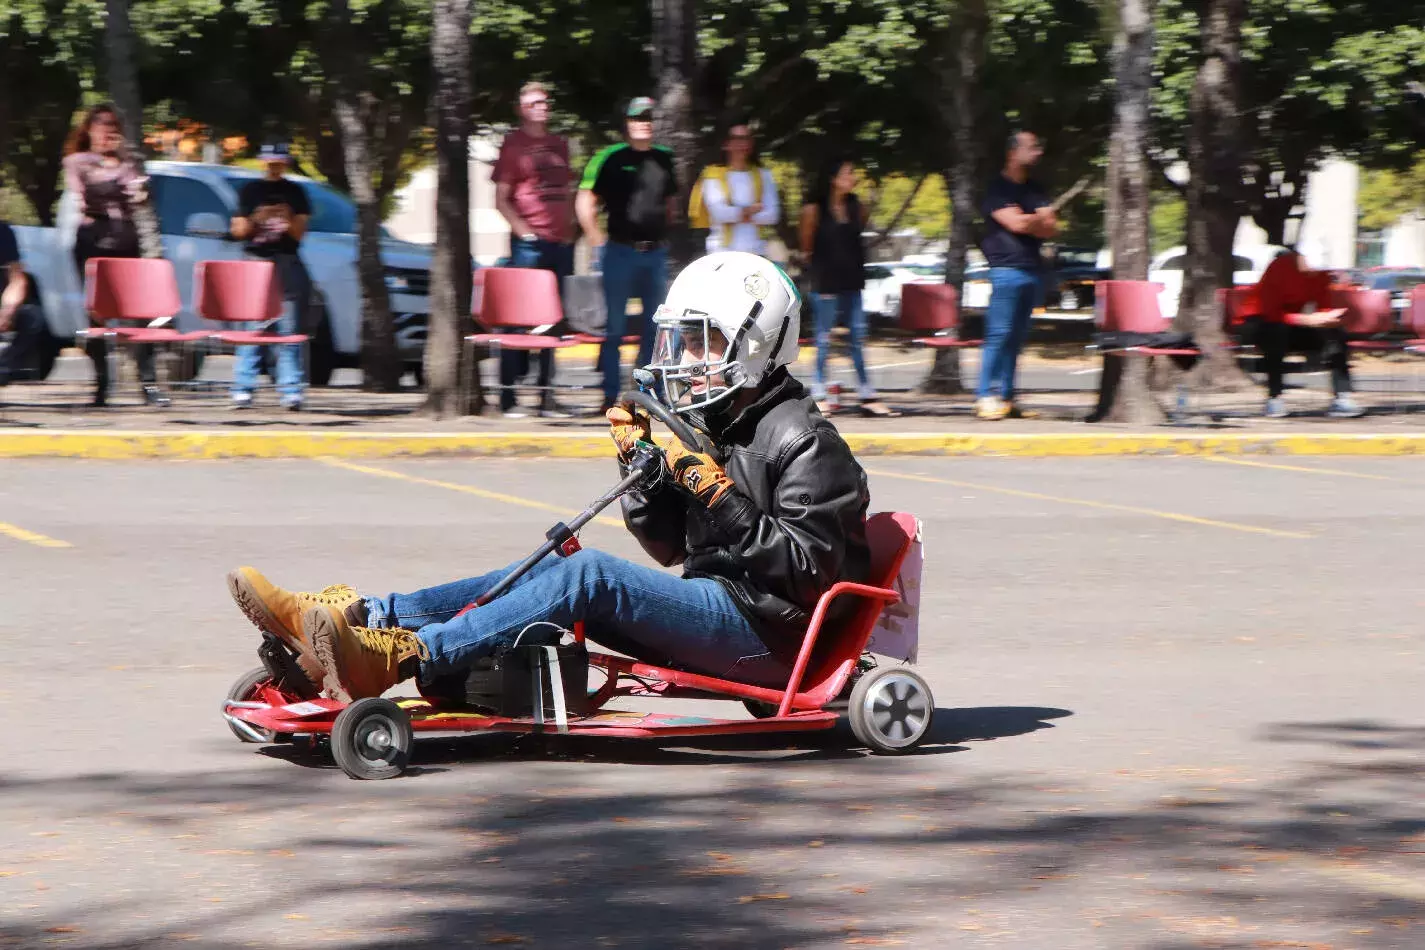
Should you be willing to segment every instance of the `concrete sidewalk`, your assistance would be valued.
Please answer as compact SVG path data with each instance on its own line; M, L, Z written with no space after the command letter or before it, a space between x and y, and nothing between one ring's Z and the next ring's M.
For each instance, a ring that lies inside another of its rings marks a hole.
M355 458L437 455L604 457L609 452L592 365L593 352L577 349L561 352L559 398L574 414L571 419L503 418L492 404L482 416L434 420L421 413L424 394L413 388L392 395L362 392L356 371L339 371L334 387L310 390L307 408L299 413L282 411L270 391L260 392L254 408L239 412L229 408L226 392L229 361L211 358L204 368L205 391L174 392L172 407L157 410L141 404L132 380L122 382L107 409L91 409L87 361L64 360L53 382L0 388L0 457L152 458L297 457L337 456ZM833 420L859 454L1001 455L1238 454L1425 454L1425 403L1417 363L1357 359L1355 369L1366 418L1348 421L1326 418L1329 397L1319 376L1300 375L1286 397L1294 416L1277 422L1261 418L1262 392L1190 395L1185 423L1141 431L1113 425L1084 423L1096 400L1098 363L1074 348L1047 349L1025 355L1021 404L1040 418L986 423L973 417L973 395L925 396L916 391L930 367L930 354L918 348L880 342L867 352L873 381L899 416L891 419L868 418L858 411L852 394ZM846 361L836 360L831 371L847 395L855 392ZM811 353L805 350L795 369L803 380L811 376ZM968 355L961 376L969 383L977 369L975 356Z

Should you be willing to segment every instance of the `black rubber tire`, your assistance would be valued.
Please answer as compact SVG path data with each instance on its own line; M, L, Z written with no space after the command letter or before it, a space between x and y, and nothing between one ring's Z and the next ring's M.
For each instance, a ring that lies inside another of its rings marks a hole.
M772 717L776 715L779 707L775 704L749 699L744 699L742 703L748 712L756 719L764 719Z
M46 330L38 345L33 366L34 374L33 378L39 381L44 381L50 376L61 350L67 345L67 341L53 335Z
M396 704L383 698L370 697L355 701L340 712L334 723L331 734L331 750L337 764L353 779L366 780L394 779L405 772L413 746L413 733L408 715Z
M257 685L272 680L271 675L265 667L259 666L240 677L229 690L226 699L236 701L248 701L254 698ZM228 727L239 740L246 743L254 743L258 742L229 722ZM253 729L264 736L267 743L276 742L276 733L253 726Z
M858 680L850 698L847 712L850 725L857 739L872 752L879 754L904 754L922 742L931 727L935 706L929 686L919 674L904 666L878 668L867 673Z
M319 296L314 296L311 307L317 314L313 327L309 344L309 384L316 387L324 387L328 386L337 364L337 355L335 351L330 322L325 303Z

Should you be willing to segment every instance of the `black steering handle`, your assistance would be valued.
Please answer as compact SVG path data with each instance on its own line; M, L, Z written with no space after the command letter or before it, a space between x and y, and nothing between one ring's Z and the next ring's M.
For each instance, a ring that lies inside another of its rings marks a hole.
M631 405L640 408L665 425L680 441L688 450L710 455L716 459L719 454L712 442L704 433L700 432L655 398L648 393L637 391L625 391L619 395L618 403L622 405Z

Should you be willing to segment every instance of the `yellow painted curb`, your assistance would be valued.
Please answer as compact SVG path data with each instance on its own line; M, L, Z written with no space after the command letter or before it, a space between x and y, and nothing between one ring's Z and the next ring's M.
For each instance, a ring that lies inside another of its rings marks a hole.
M585 433L517 432L484 433L337 433L317 431L264 432L193 431L183 432L0 429L0 458L70 458L116 460L153 459L180 460L314 458L368 459L429 456L609 458L612 451L607 436L598 430ZM1221 435L1098 433L991 435L956 433L847 433L844 437L858 456L908 456L1087 457L1163 455L1224 456L1392 456L1425 455L1425 434L1237 434Z

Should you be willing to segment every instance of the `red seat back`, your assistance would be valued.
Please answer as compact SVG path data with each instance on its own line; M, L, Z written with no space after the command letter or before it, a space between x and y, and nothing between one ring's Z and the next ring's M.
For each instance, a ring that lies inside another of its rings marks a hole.
M92 258L87 262L85 272L86 309L94 319L101 321L115 320L150 321L158 318L175 316L183 309L172 263L165 259Z
M1255 307L1255 285L1217 289L1216 295L1223 318L1222 326L1229 334L1249 317L1254 316Z
M1171 329L1171 322L1161 315L1158 298L1162 285L1147 281L1109 280L1096 282L1095 305L1095 322L1102 331L1137 333L1160 333Z
M823 630L818 637L827 638L821 641L816 652L822 658L818 664L808 669L798 693L797 707L819 706L831 701L839 691L862 654L883 608L883 603L861 599L857 610L841 628ZM892 590L896 578L917 534L919 525L914 515L902 512L881 512L868 517L866 528L871 563L866 584Z
M274 320L282 315L284 304L281 282L274 263L270 261L236 260L199 261L194 267L195 309L203 318L214 321L252 323Z
M958 294L954 286L941 283L909 283L902 287L899 323L902 329L915 332L936 332L950 329L958 325Z
M1425 338L1425 282L1412 288L1409 299L1409 305L1404 319L1408 328L1419 338Z
M1391 304L1391 293L1387 290L1374 290L1352 287L1332 287L1332 301L1334 306L1346 308L1346 312L1342 318L1342 327L1348 335L1373 335L1387 333L1393 329L1394 313Z
M541 269L492 267L480 270L484 275L478 320L487 327L530 328L557 324L564 318L556 275L551 271Z
M472 315L477 321L481 318L486 275L489 268L479 268L473 272L472 286L471 309Z

